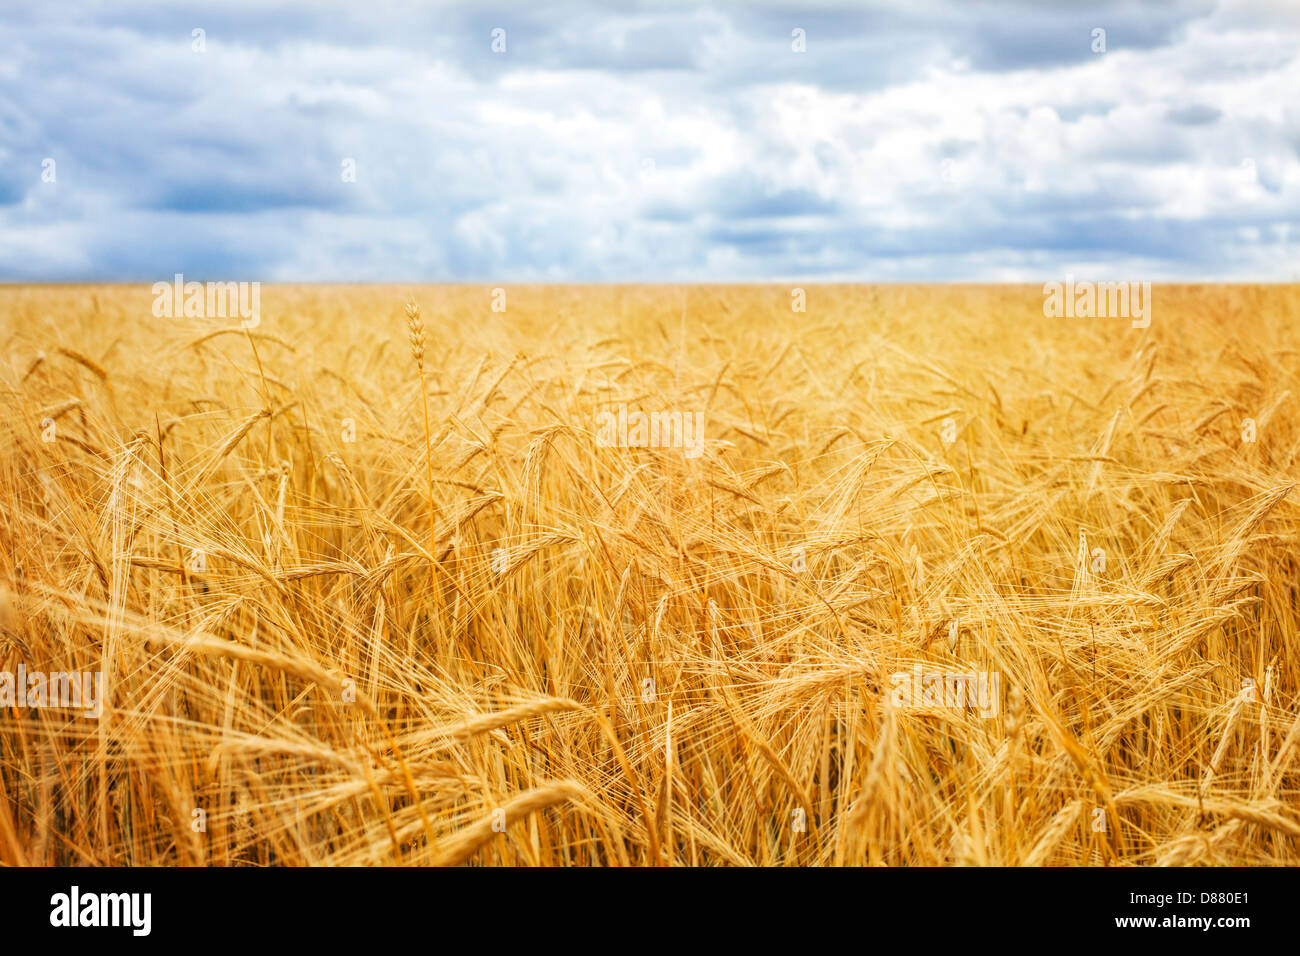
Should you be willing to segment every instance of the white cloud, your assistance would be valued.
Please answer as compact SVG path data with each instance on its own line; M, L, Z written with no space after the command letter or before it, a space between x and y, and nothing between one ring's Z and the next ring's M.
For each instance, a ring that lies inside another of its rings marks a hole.
M236 3L208 15L206 53L190 50L190 16L149 2L77 16L28 9L10 26L14 55L0 74L0 278L148 278L180 272L272 279L481 280L572 279L1029 279L1085 271L1151 279L1293 278L1300 229L1299 18L1285 8L1169 4L1050 10L1005 4L790 7L767 4L702 11L671 3L612 12L574 2L543 18L525 9L501 16L461 3L314 14L310 6ZM508 25L508 53L492 54L489 33L495 23ZM1090 52L1093 20L1108 27L1107 53ZM40 184L40 159L58 158L58 183ZM791 27L807 29L807 53L790 50ZM357 182L341 182L340 162L355 159Z

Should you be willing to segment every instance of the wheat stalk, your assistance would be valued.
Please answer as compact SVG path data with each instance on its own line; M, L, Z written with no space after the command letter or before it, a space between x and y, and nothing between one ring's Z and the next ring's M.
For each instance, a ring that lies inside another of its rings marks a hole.
M424 444L427 474L427 488L430 543L430 574L432 579L437 552L436 545L436 507L433 489L432 438L429 417L427 386L424 373L425 329L419 306L413 300L408 302L405 309L408 327L408 336L419 379L423 416L425 440Z

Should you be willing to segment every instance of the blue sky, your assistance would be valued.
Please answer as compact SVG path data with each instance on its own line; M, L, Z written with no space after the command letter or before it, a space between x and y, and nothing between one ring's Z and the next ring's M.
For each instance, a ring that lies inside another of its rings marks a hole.
M910 0L896 3L440 3L5 3L0 18L0 280L17 281L203 279L281 281L1037 281L1064 276L1165 280L1300 279L1300 4L1289 2L1050 3ZM492 51L495 29L504 30L505 52Z

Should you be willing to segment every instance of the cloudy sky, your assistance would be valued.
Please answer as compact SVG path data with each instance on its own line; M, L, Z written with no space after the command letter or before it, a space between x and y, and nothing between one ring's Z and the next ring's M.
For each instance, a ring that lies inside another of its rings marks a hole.
M1051 3L907 0L890 3L458 3L96 2L0 3L0 280L156 280L180 272L193 279L382 281L1037 280L1060 277L1300 280L1300 2Z

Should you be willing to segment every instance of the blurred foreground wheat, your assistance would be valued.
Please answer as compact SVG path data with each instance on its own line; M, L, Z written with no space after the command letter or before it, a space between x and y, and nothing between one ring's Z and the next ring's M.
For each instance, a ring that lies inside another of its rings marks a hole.
M266 288L259 326L152 317L147 286L1 289L0 670L103 671L108 702L101 719L14 704L0 713L0 862L8 864L890 864L1276 864L1300 859L1300 490L1300 291L1295 287L1157 287L1149 330L1120 319L1044 319L1038 288L809 287L807 313L792 313L789 288L511 287L507 313L493 313L487 288ZM705 413L704 449L607 447L595 441L597 413L616 407ZM1000 674L997 713L892 703L890 676L920 668Z

